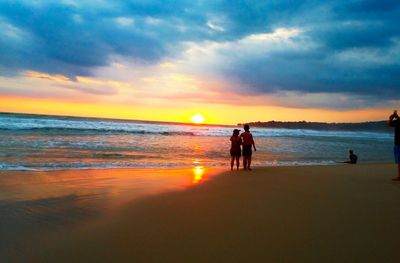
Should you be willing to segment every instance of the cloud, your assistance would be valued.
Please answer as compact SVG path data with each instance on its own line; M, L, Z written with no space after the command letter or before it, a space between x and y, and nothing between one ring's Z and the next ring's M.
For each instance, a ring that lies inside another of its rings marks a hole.
M213 30L222 32L226 30L223 27L216 24L210 21L208 21L207 24L207 26Z
M121 26L126 27L130 26L134 24L134 19L126 17L118 17L114 19L117 24Z
M20 78L19 81L23 83L27 81L37 80L41 80L40 85L44 86L48 85L59 88L68 89L72 91L75 91L86 94L103 95L113 95L117 94L119 90L128 89L132 89L132 86L128 83L111 80L95 78L79 76L77 76L73 79L61 74L49 74L41 72L33 71L27 71L23 74L25 78ZM48 95L54 95L51 91ZM2 80L6 83L8 81ZM60 95L56 96L60 98Z
M163 68L173 70L178 74L228 82L223 86L238 94L265 95L300 93L317 100L316 94L338 94L350 98L336 104L338 108L357 100L357 105L367 105L372 99L378 103L400 98L400 2L396 0L351 0L325 1L319 0L241 1L219 0L189 1L185 0L125 1L105 1L44 0L40 1L1 1L0 6L0 75L7 76L17 75L27 71L43 73L42 78L56 78L62 75L71 80L76 80L77 76L95 77L101 69L128 62L139 70L159 65ZM137 74L139 79L148 77L149 73ZM321 97L320 101L325 103L326 99ZM179 67L175 61L181 61ZM334 107L334 102L328 104Z
M117 54L150 63L157 60L165 54L165 48L161 40L155 36L151 36L143 29L135 28L126 31L126 26L131 26L134 22L133 18L127 17L117 4L115 7L92 6L83 8L51 1L40 1L41 5L32 5L25 2L6 1L0 3L0 27L12 29L16 32L26 32L27 37L17 39L9 34L3 35L0 40L0 47L2 51L0 56L2 69L7 73L28 70L44 71L52 74L57 73L72 77L76 75L90 75L93 68L110 64L110 55Z
M243 85L248 87L252 92L271 92L278 90L309 92L338 92L369 95L395 96L399 99L400 80L399 73L400 65L398 61L400 54L400 42L395 41L388 47L383 48L371 47L355 47L337 50L333 52L327 52L326 48L305 33L304 36L296 37L288 41L282 41L278 45L267 45L263 51L259 45L254 45L252 49L245 51L246 57L241 54L236 54L230 57L232 64L240 63L240 67L227 67L220 69L227 76L233 76ZM219 55L227 52L219 51ZM284 46L284 51L280 48Z
M67 82L71 80L66 76L59 74L57 74L53 75L40 72L32 71L26 71L24 74L26 77L31 78L45 79L58 82Z
M236 3L232 4L231 1L188 1L182 0L174 1L170 0L164 1L114 1L110 2L102 1L65 1L44 0L40 1L1 1L0 6L0 24L25 32L31 36L22 39L17 43L10 43L10 36L2 35L0 42L0 48L7 52L2 52L1 59L2 74L32 70L42 71L54 74L64 74L72 77L76 75L90 75L96 67L110 65L112 56L119 55L144 63L155 63L176 52L182 42L191 41L216 40L229 40L242 37L247 33L256 33L259 29L268 27L263 18L269 7L275 8L285 6L281 4L273 5L247 4L239 8ZM237 7L242 11L238 13L233 7ZM253 12L256 16L248 18Z

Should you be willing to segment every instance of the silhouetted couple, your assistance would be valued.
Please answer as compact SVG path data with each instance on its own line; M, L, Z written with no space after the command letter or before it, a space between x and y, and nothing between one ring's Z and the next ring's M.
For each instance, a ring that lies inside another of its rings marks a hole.
M243 164L244 170L251 170L252 148L253 147L255 152L256 150L255 143L252 135L249 130L250 130L250 126L246 123L244 126L244 132L239 135L240 130L236 129L233 130L233 134L230 139L231 143L230 156L231 154L231 170L233 170L234 163L236 159L237 170L239 170L239 163L241 155L243 155Z

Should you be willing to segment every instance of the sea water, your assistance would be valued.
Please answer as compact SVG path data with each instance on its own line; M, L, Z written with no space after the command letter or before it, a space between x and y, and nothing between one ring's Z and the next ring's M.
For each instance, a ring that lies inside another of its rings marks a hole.
M46 171L53 170L143 167L174 167L200 165L205 166L228 166L230 159L229 153L230 143L229 139L235 126L222 126L192 125L122 120L33 115L0 113L0 170L31 170ZM353 149L358 156L360 162L392 162L393 134L363 131L352 132L336 131L322 131L298 129L272 129L252 127L251 131L255 139L257 150L253 156L253 166L303 165L327 165L347 159L349 149Z

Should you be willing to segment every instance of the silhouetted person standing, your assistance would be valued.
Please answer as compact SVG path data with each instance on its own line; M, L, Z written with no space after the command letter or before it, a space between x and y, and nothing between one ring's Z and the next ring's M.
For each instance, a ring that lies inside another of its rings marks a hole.
M242 152L243 158L243 165L245 170L251 170L250 165L251 167L252 148L253 146L255 152L256 150L255 143L253 139L253 137L249 130L250 128L248 124L245 124L244 126L244 130L245 130L240 136L242 139L243 148Z
M230 153L231 157L231 170L233 170L234 162L236 159L237 170L239 170L239 160L241 156L241 148L242 140L240 136L239 135L240 130L234 128L233 133L230 139L231 143Z
M389 116L389 126L394 127L395 131L394 138L394 151L395 163L397 164L398 168L398 173L397 177L392 179L393 180L400 181L400 120L396 110L395 110L393 114Z

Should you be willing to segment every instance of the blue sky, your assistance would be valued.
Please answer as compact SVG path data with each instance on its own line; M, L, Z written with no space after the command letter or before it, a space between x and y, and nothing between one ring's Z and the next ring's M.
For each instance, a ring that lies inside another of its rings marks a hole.
M116 80L133 84L135 78L128 72L129 78L112 67L116 65L128 65L141 70L132 75L142 79L151 72L161 73L159 65L182 65L175 69L175 73L197 79L218 82L222 90L234 96L267 96L265 102L288 107L316 107L338 109L377 107L396 104L400 98L400 0L365 0L307 1L283 0L261 1L251 0L229 1L192 1L177 0L151 1L147 0L111 1L90 0L86 1L65 0L61 1L2 1L0 3L0 74L3 78L3 94L22 94L21 90L11 88L8 82L26 76L26 72L38 72L52 76L63 76L76 83L81 92L88 91L92 94L113 94L113 88L107 85L97 89L86 88L77 82L76 76ZM183 90L180 94L188 100L191 94ZM235 103L235 98L231 97L222 103ZM35 96L35 91L27 89L26 93ZM209 90L210 84L203 88L199 88Z

